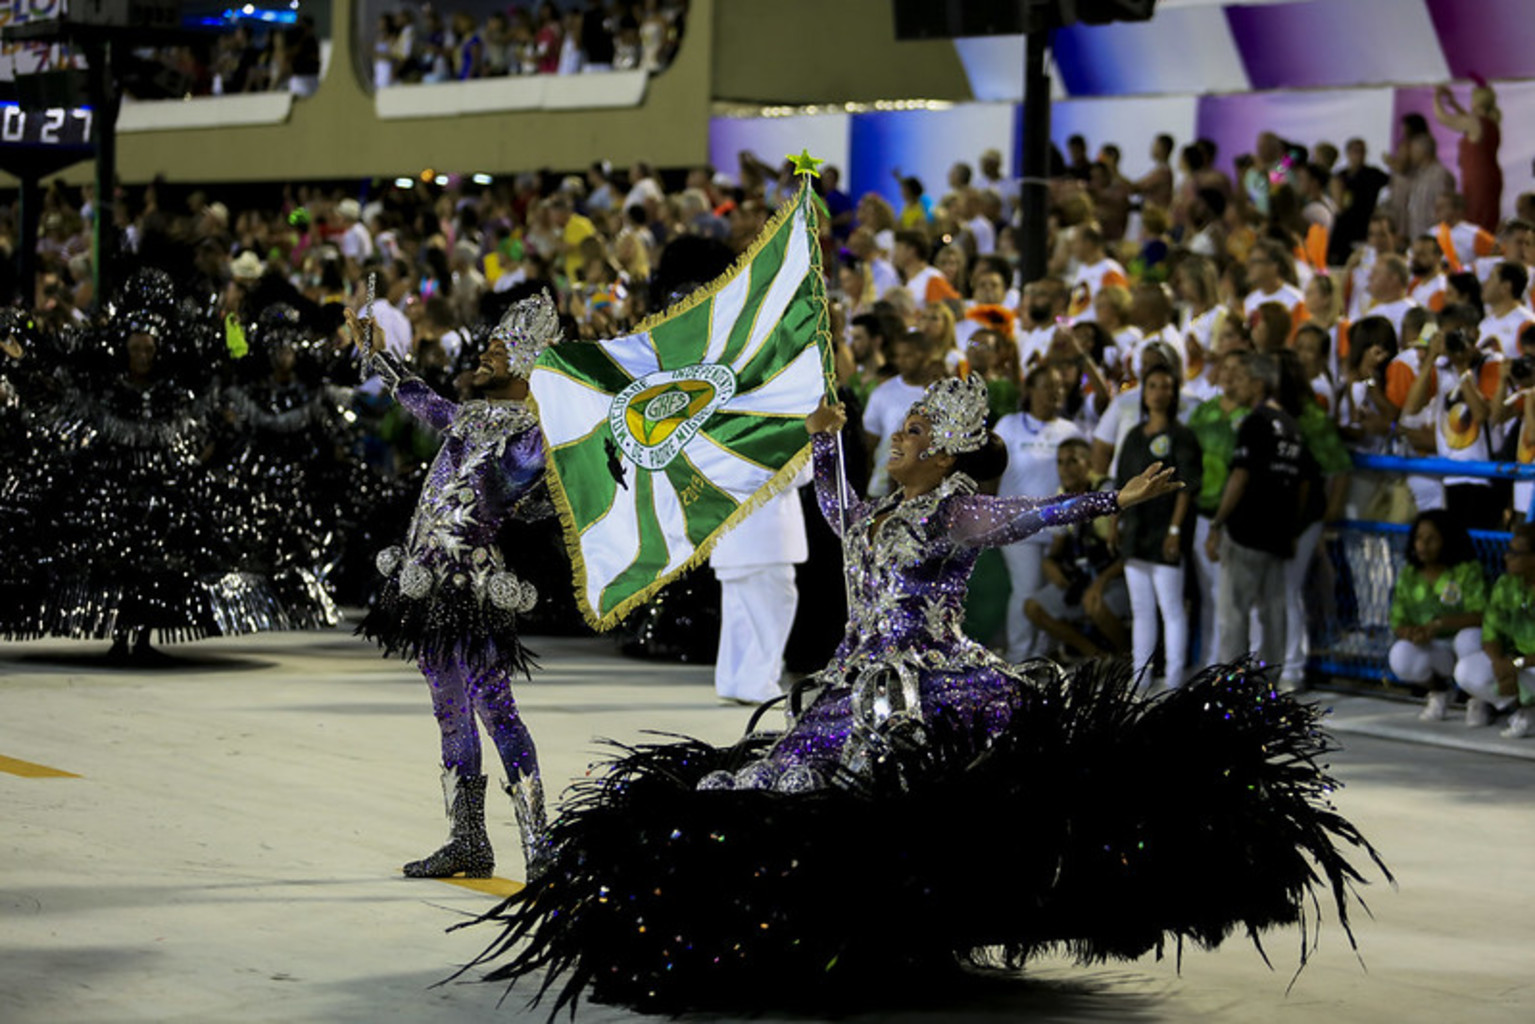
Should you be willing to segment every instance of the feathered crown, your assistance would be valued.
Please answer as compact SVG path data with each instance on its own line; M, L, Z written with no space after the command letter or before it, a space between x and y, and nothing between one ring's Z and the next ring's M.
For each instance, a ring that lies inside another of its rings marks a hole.
M920 415L928 419L930 424L930 449L952 455L976 451L985 444L987 433L988 389L978 373L965 378L945 378L930 384L921 399L910 407L908 415Z
M545 347L559 340L560 332L558 313L548 291L540 290L536 294L511 305L489 337L491 341L500 340L506 345L510 372L514 376L526 378Z

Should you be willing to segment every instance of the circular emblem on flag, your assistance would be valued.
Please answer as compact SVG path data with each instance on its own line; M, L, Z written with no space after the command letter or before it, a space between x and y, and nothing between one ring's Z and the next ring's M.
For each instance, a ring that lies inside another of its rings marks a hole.
M737 382L734 372L727 365L710 363L653 372L632 382L614 397L609 409L608 422L614 438L624 455L641 468L658 471L668 465L696 435L711 415L735 395Z

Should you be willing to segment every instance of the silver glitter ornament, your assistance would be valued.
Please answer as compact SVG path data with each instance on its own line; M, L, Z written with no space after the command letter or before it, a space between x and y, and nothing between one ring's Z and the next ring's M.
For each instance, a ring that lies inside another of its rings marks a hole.
M805 793L822 788L824 783L819 773L811 766L801 764L790 767L784 771L773 788L782 793Z
M520 613L530 612L537 602L537 591L535 587L526 581L522 581L520 585L520 600L515 610Z
M988 391L984 381L976 373L967 378L946 378L930 384L922 398L911 406L908 415L917 415L927 418L930 424L929 450L955 455L979 450L985 444L987 435Z
M507 348L509 371L512 376L526 378L538 357L549 344L558 342L560 335L558 312L548 292L541 289L538 293L511 306L491 335L490 341L501 340Z
M709 773L698 783L697 788L701 790L732 790L736 788L735 776L728 771L719 770Z
M387 576L391 576L400 565L404 557L404 550L399 546L391 546L378 551L375 560L375 565L380 574Z
M735 789L765 790L773 788L776 773L770 765L762 761L758 761L748 765L737 772L734 777Z
M506 611L522 611L521 604L523 600L523 584L512 572L499 572L491 575L486 587L486 593L492 605Z
M409 562L402 567L399 574L399 587L402 594L407 598L420 600L432 592L434 582L434 577L431 571L419 563Z

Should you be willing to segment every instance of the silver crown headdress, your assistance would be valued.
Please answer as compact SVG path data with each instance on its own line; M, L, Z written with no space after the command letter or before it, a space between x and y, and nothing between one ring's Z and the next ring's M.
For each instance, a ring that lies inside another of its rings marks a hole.
M965 378L945 378L930 384L922 398L910 408L908 415L922 415L930 422L930 451L942 452L952 455L976 451L985 445L987 435L988 389L978 373Z
M537 358L548 345L559 341L560 333L558 312L547 291L541 290L534 295L518 302L510 307L490 336L490 341L501 340L507 347L510 373L514 376L527 378Z

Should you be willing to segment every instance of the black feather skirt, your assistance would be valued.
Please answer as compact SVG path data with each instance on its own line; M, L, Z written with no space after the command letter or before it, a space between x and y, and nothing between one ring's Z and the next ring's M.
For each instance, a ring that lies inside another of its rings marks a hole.
M440 663L455 659L477 672L501 671L530 678L536 656L520 643L517 614L475 594L471 587L436 586L430 594L418 600L401 593L398 571L388 576L356 632L379 645L385 656L412 661L426 660Z
M989 739L940 720L929 721L925 741L893 744L863 775L844 772L824 788L801 793L696 788L709 772L734 771L765 753L773 738L754 734L728 749L687 740L632 747L572 788L553 827L554 857L548 871L474 923L503 929L472 966L490 965L489 979L527 983L532 1002L553 998L555 1012L586 998L653 1011L866 1007L870 991L902 991L918 973L926 979L975 965L1016 967L1044 951L1063 951L1085 962L1135 958L1186 942L1213 948L1237 931L1257 942L1266 929L1301 923L1327 894L1351 943L1348 913L1363 875L1349 858L1365 857L1391 878L1373 847L1329 802L1338 784L1320 761L1332 747L1317 707L1274 689L1267 674L1244 664L1209 670L1182 689L1149 699L1138 696L1128 665L1103 662L1067 674L1039 672L1005 730Z

